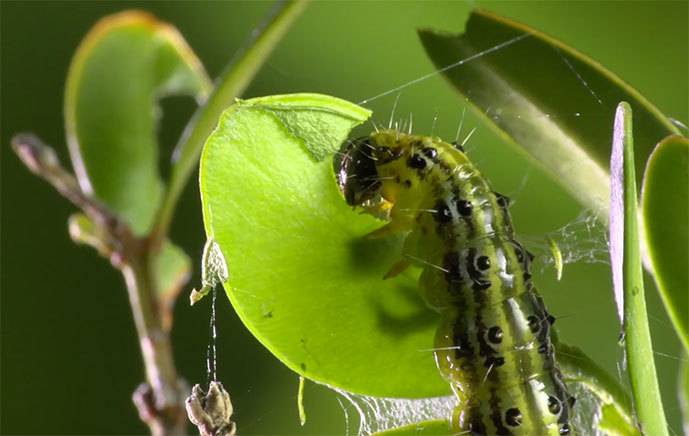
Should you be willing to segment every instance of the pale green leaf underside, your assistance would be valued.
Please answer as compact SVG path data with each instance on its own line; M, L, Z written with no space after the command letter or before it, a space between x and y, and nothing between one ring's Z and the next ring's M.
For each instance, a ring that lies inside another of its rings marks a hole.
M431 351L437 316L424 307L416 293L416 277L411 273L391 280L381 280L387 270L399 257L401 239L371 240L364 237L383 223L354 211L346 205L336 185L331 159L314 160L338 148L351 128L367 119L369 112L347 102L330 97L308 94L270 97L239 102L225 112L206 144L202 155L200 181L206 234L219 244L229 267L227 293L241 319L259 340L290 368L311 379L362 394L392 397L428 397L448 394L449 388L437 371Z
M611 161L611 169L617 167L623 170L611 170L611 184L622 200L620 207L611 208L610 227L610 238L623 241L623 253L612 251L611 260L613 272L622 269L621 280L615 282L615 296L623 295L621 303L624 309L623 324L624 340L628 372L635 407L640 425L646 433L660 436L668 434L663 405L659 389L646 307L639 236L638 213L634 152L635 144L632 125L632 110L626 102L621 102L616 111ZM623 293L618 289L621 285Z
M83 190L94 194L127 222L138 236L146 234L150 229L161 201L163 186L159 176L156 125L160 115L156 101L163 96L174 94L188 94L200 98L207 93L210 83L199 61L175 29L145 13L130 11L107 17L97 23L82 42L71 64L67 80L65 99L65 120L68 143L74 166Z

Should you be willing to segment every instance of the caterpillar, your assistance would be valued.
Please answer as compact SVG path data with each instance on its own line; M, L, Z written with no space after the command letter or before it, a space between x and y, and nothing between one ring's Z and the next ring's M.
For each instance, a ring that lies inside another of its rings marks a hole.
M553 320L531 280L530 265L534 258L515 238L510 218L508 197L495 193L458 144L445 142L436 137L414 135L388 129L345 143L334 164L338 184L348 204L388 220L387 224L372 233L379 237L407 231L402 250L402 261L394 266L388 276L396 275L409 266L420 266L419 290L427 305L440 313L441 321L435 337L434 354L440 373L448 382L458 401L451 420L452 430L460 434L491 435L562 435L574 433L570 421L574 398L568 392L557 364L551 334Z

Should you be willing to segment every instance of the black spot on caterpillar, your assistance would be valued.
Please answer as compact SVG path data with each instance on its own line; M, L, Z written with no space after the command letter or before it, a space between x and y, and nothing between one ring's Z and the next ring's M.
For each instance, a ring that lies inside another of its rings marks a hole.
M453 429L464 434L560 435L572 432L569 420L572 404L556 362L550 335L551 318L531 281L530 264L533 258L515 239L508 209L510 200L493 190L461 149L436 137L405 134L395 130L384 130L346 143L335 164L338 183L348 204L389 220L376 234L380 235L408 232L402 255L423 270L419 284L421 293L428 304L440 313L442 321L435 339L435 357L439 369L457 396L458 405L452 418Z

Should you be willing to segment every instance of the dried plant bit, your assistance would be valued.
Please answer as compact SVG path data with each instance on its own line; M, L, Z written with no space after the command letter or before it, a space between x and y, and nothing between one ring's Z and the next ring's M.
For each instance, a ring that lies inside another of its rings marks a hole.
M193 289L190 295L190 305L193 305L207 295L214 287L223 283L229 278L229 274L227 264L223 254L219 246L212 237L206 241L202 257L202 286L200 290Z
M191 395L186 399L185 405L189 419L198 429L201 436L234 436L236 433L236 424L230 420L233 413L233 409L229 394L220 382L212 381L209 385L209 389L207 395L198 384L193 387Z
M193 288L190 295L190 305L192 306L197 302L199 301L209 293L212 289L213 288L209 287L203 286L200 290L196 290L196 288Z

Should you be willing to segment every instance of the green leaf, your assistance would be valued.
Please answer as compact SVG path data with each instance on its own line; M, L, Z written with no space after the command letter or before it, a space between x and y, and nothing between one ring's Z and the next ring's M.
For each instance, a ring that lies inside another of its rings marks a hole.
M449 420L433 420L431 421L425 421L381 432L375 433L376 436L403 436L426 435L434 435L439 436L444 435L448 436L454 434L450 426Z
M290 134L301 141L304 147L315 161L319 161L338 151L339 147L354 126L360 123L343 122L343 117L352 120L366 120L370 115L370 111L355 105L339 105L334 108L329 107L334 97L316 94L292 94L294 95L271 96L241 102L247 108L255 105L277 117L283 126L288 129Z
M601 415L600 430L615 430L612 434L635 436L641 436L640 432L634 427L635 419L629 396L618 380L600 367L597 363L587 356L578 348L562 343L556 343L556 353L558 362L566 383L570 388L576 385L587 391L597 399L601 406Z
M229 268L229 280L225 285L228 295L241 319L258 339L291 369L308 378L361 394L391 397L426 397L449 394L449 387L437 372L431 352L437 316L421 304L416 292L416 277L411 273L389 280L381 280L389 267L399 259L401 239L369 240L364 235L384 224L369 215L354 213L346 204L337 186L331 159L316 160L323 153L337 150L351 128L367 119L370 112L353 104L330 97L306 94L260 98L238 102L223 114L216 129L206 143L201 159L200 186L207 237L218 242ZM284 117L286 110L300 112Z
M610 404L606 404L601 407L601 416L598 425L598 429L606 435L611 436L631 436L642 435L620 412L618 408Z
M658 144L647 162L642 190L641 205L644 227L644 235L649 258L654 274L655 281L666 308L685 349L689 353L689 275L687 271L689 258L689 139L678 136L670 136Z
M469 100L481 115L509 142L520 147L533 158L580 202L597 213L602 222L608 218L609 191L607 166L610 153L611 128L616 105L620 101L628 101L635 111L637 170L641 170L655 143L669 134L679 132L663 114L635 90L593 60L560 42L531 28L485 11L474 11L462 36L431 30L419 30L420 37L428 54L439 69L466 60L459 65L443 72L453 87Z
M144 235L149 231L161 202L163 188L158 169L158 147L156 137L156 125L160 114L156 102L162 97L174 94L191 94L201 101L210 89L210 83L200 62L175 28L143 12L129 11L104 18L94 26L82 42L73 59L68 74L65 98L65 125L72 161L82 189L95 195L126 221L137 235Z
M187 254L181 249L169 241L166 241L160 251L156 256L154 262L154 269L156 278L157 300L160 307L159 312L162 316L163 327L167 329L171 328L174 304L180 292L189 279L191 271L191 260Z
M660 435L667 435L667 425L659 390L646 308L639 238L637 195L634 161L634 145L632 131L632 111L628 104L621 102L618 107L615 118L611 162L611 214L610 218L611 264L616 297L618 305L623 307L623 327L626 355L634 402L641 428L645 434Z
M689 433L689 359L687 354L683 352L683 358L680 365L680 370L678 386L678 395L683 418L683 426L685 435Z

